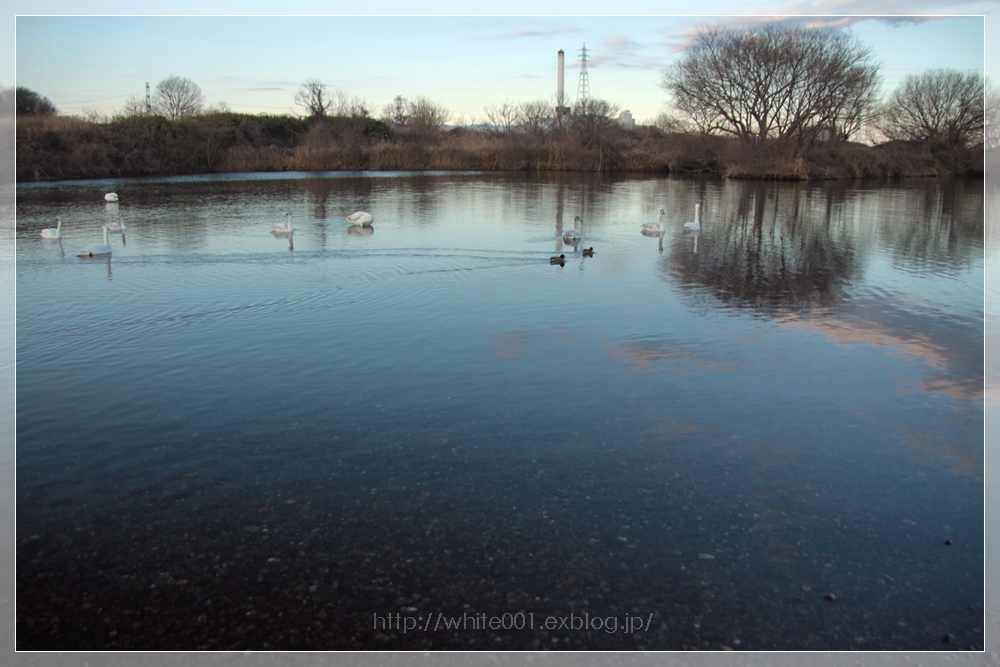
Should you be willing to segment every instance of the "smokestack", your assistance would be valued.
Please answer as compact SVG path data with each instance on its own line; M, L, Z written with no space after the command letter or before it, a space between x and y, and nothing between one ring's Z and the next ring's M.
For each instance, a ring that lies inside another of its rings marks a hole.
M558 52L558 75L557 98L557 107L561 109L564 105L564 52L561 48Z

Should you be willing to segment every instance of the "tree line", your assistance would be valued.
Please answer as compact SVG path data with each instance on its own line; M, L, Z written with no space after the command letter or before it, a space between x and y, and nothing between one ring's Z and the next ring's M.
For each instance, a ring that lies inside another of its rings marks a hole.
M545 100L497 103L484 108L485 122L448 127L449 111L429 99L396 97L377 114L371 104L310 78L293 97L297 114L236 114L223 103L206 109L204 96L196 83L175 75L158 83L150 101L133 95L113 116L62 117L48 98L26 89L0 91L4 98L15 97L17 118L17 181L224 171L378 169L525 169L693 171L740 177L791 178L889 176L982 173L982 146L996 147L997 96L979 74L937 70L909 76L884 100L878 99L879 73L870 48L855 38L833 30L809 30L772 25L752 29L704 28L678 60L661 72L660 86L669 94L674 107L650 126L626 129L617 122L618 106L602 99L578 102L570 115L557 114L554 104ZM865 135L875 147L855 141Z
M800 152L819 140L848 141L865 131L888 140L924 142L933 146L966 147L985 142L987 95L981 73L935 70L910 75L883 101L878 100L879 72L872 49L853 36L830 29L803 29L772 24L760 28L740 29L714 27L702 30L680 59L662 72L661 87L672 95L677 116L670 120L676 127L732 136L747 144L777 143L792 152ZM991 91L993 108L996 114L996 93ZM996 128L994 123L991 140L996 144Z

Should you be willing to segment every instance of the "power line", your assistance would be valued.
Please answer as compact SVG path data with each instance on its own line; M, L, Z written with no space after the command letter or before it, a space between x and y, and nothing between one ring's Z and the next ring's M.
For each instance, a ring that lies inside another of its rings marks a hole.
M119 99L123 99L129 97L126 95L121 95L117 96L101 98L97 98L88 100L60 102L62 104L83 104L93 102L105 101Z

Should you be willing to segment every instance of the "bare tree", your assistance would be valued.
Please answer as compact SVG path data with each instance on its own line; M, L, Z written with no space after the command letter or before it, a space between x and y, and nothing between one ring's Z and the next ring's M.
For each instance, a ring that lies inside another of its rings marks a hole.
M354 97L351 101L349 108L349 116L356 118L367 118L370 116L372 109L370 103L362 98Z
M110 119L108 114L94 107L85 107L81 109L80 117L88 123L97 124L107 123Z
M606 140L608 131L618 131L620 127L616 120L620 107L608 101L594 98L589 98L579 102L574 108L570 119L571 127L580 137L589 142L596 139L602 141Z
M408 124L413 127L422 130L436 130L449 120L450 114L446 108L425 98L421 97L416 100L409 103L407 110L409 117Z
M310 79L302 84L294 99L294 103L303 109L306 116L313 118L326 116L333 103L333 98L326 85L318 80Z
M359 118L367 118L370 112L369 103L359 97L349 98L346 92L336 90L329 95L330 103L329 108L331 116Z
M825 131L841 135L855 131L872 107L878 82L878 68L874 62L872 49L850 36L830 30L809 30L772 24L762 28L748 29L709 28L699 32L696 42L677 63L663 70L661 87L672 94L675 107L702 131L729 134L751 144L771 139L788 140L799 146Z
M552 104L545 100L537 100L529 102L523 102L519 105L517 122L527 133L537 135L544 134L551 126L555 112Z
M506 134L512 131L518 123L519 117L519 111L517 105L508 100L499 105L494 104L484 108L488 122L494 132L501 134Z
M196 115L201 112L204 101L204 97L199 86L189 79L176 76L172 76L159 82L156 86L152 101L153 112L175 120L182 117Z
M215 114L230 113L231 109L229 105L225 101L221 101L208 107L204 111L205 114Z
M890 96L883 109L880 124L881 131L891 140L912 140L952 146L967 146L983 141L985 124L984 83L982 75L976 72L964 73L952 70L929 70L918 75L908 75Z
M409 104L407 100L401 96L396 96L392 102L384 107L383 112L383 118L385 122L395 127L405 127L409 121Z
M128 97L125 101L120 112L121 116L129 117L145 115L147 111L145 97L134 94Z
M668 112L661 112L654 120L653 125L665 133L693 133L698 131L698 128L687 118L677 116Z

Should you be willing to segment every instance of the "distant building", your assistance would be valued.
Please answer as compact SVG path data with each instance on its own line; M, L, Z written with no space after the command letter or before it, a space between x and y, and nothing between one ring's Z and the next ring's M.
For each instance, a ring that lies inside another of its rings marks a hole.
M630 130L634 130L636 125L634 120L629 110L625 110L620 113L618 120L619 124L625 129Z

